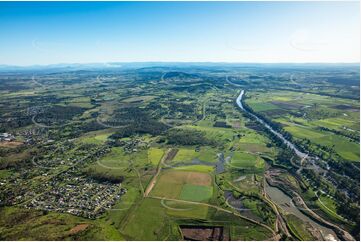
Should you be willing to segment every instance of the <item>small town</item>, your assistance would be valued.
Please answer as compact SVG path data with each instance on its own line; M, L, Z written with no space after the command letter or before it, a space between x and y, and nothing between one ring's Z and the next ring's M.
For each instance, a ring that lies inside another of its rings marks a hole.
M28 203L24 205L27 208L32 208L50 211L62 212L93 219L100 215L107 209L111 208L115 203L126 191L125 189L121 188L121 184L101 183L95 181L89 178L75 176L72 172L68 172L45 184L45 189L49 188L49 190L34 198Z

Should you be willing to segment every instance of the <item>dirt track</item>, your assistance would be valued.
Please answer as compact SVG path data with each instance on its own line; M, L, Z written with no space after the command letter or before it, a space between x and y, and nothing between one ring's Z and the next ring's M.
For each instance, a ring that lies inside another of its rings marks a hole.
M152 196L147 196L150 198L162 200L174 201L178 202L205 206L214 208L220 211L226 212L227 213L232 214L236 216L246 220L250 222L261 226L272 232L273 236L273 238L269 240L271 240L279 238L279 237L272 228L271 228L267 225L264 224L257 221L241 215L240 214L223 208L218 206L206 203L190 201L177 199L173 199L164 197Z
M153 188L156 183L158 175L159 175L162 168L162 165L166 162L173 159L177 153L179 151L176 149L169 148L163 156L158 164L156 173L150 182L144 193L144 197L148 197L149 194Z

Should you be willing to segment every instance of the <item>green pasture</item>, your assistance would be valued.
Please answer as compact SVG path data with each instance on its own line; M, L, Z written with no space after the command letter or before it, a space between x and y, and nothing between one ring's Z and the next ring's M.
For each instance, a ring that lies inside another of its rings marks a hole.
M209 186L202 186L189 184L185 184L182 188L181 194L180 195L180 199L185 200L198 202L205 201L209 200L212 196L213 192L213 188Z
M231 240L238 241L260 241L264 240L265 241L270 240L268 239L272 237L272 235L269 230L268 230L264 228L253 224L250 224L245 226L237 225L232 225L230 228Z
M139 166L143 166L148 163L148 156L146 150L142 150L134 153L128 154L124 151L122 147L113 147L110 152L89 166L90 169L94 172L103 173L114 176L119 176L121 175L127 177L132 177L136 175L134 170L128 169L132 166L136 167Z
M198 159L202 161L209 162L216 162L217 160L217 152L214 148L208 147L202 147L198 150L200 151L195 151L195 148L179 148L179 149L176 156L175 156L173 160L174 162L187 161L191 161L194 159Z
M162 197L176 199L180 199L184 189L184 186L188 185L201 186L207 186L207 187L211 185L211 177L209 174L202 172L198 172L187 170L177 170L174 169L162 172L158 178L156 184L151 192L152 196Z
M163 200L162 203L167 209L166 208L166 213L172 217L181 218L202 219L206 219L207 217L208 211L208 207L203 205L185 203L185 202Z
M236 168L262 168L264 167L264 163L263 159L262 159L256 155L250 154L251 153L234 152L233 157L232 155L230 166Z
M141 203L126 219L121 229L121 233L124 235L127 240L164 240L171 239L170 235L175 233L172 227L177 225L167 218L166 213L166 208L161 204L160 200L156 199L146 198Z
M350 141L346 138L338 135L332 134L326 136L314 139L314 143L319 143L328 146L334 146L335 151L342 157L345 159L353 161L359 161L360 157L360 148L359 144Z
M156 166L157 166L164 154L164 149L157 148L153 148L153 147L148 149L148 158L151 164L155 165Z
M315 237L313 237L310 231L308 231L306 226L303 220L299 219L299 218L292 214L287 214L289 215L286 215L287 220L287 224L289 228L291 233L295 235L295 237L299 240L306 241L310 241L315 240Z
M187 166L181 166L173 168L174 170L189 171L203 172L208 173L213 171L214 170L214 166L200 165L189 165Z
M279 109L279 107L271 103L258 102L248 101L247 99L247 104L251 107L253 111L258 112L272 110Z
M89 132L83 135L77 139L77 143L78 142L89 144L94 144L99 145L103 144L107 141L108 137L114 133L114 130L110 129L106 129L106 130L95 131Z
M321 195L320 197L319 195L319 200L316 201L316 203L320 208L321 210L337 221L344 221L344 220L341 216L337 214L337 206L335 202L330 198L326 196Z
M200 131L204 131L205 133L206 138L207 138L216 142L223 142L223 143L231 141L233 138L234 132L233 130L229 128L209 127L201 126L197 126L185 125L184 128L192 128Z

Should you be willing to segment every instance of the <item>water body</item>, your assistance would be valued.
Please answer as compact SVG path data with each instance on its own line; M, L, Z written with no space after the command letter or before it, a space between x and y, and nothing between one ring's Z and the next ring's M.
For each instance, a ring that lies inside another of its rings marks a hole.
M265 186L265 190L273 202L274 202L279 206L286 212L291 213L295 215L299 218L306 222L309 222L313 227L318 228L321 232L324 238L328 240L335 240L337 237L334 231L316 222L305 215L295 206L292 203L291 198L282 191L276 187L269 186L269 185L266 181ZM243 106L241 101L244 94L244 90L242 90L236 101L237 104L242 110L250 115L263 125L274 134L278 137L291 149L302 159L308 155L297 149L297 147L288 140L280 133L276 131L263 120L257 116L247 111Z
M279 206L285 211L288 213L292 213L293 214L305 222L309 222L312 226L320 230L324 238L328 240L336 240L337 237L333 230L326 227L314 221L304 214L292 203L291 198L282 191L276 187L274 187L270 186L266 181L265 183L265 190L273 202L274 202Z
M224 156L224 154L223 153L219 153L218 155L217 153L218 159L218 160L216 164L216 174L219 174L224 172L225 168L225 161L226 163Z
M241 92L236 101L237 104L242 110L250 115L263 125L274 134L278 137L291 149L301 158L304 158L307 154L304 153L297 149L297 147L292 143L285 138L284 137L282 134L276 131L263 120L257 116L249 112L245 109L244 108L241 101L244 94L244 90L241 90Z

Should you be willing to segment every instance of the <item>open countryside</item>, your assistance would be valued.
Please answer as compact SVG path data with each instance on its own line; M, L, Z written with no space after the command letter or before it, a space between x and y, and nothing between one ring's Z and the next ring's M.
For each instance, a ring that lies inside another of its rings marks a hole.
M326 65L322 70L313 71L308 80L299 78L297 86L284 76L293 72L292 68L283 65L270 67L256 65L246 71L242 66L218 66L219 73L203 67L202 72L195 68L170 65L170 67L128 68L98 72L94 71L49 73L45 70L37 75L22 73L1 73L4 86L1 97L2 127L1 189L2 239L46 239L157 240L208 239L216 232L219 240L272 240L276 239L325 240L333 239L350 240L358 238L359 160L359 116L358 87L329 82L332 88L320 90L317 75L360 78L356 66L344 66L336 73ZM43 227L57 232L50 235L37 233ZM304 72L310 73L308 66L300 66ZM335 89L343 89L343 95L338 94ZM230 67L233 72L224 74ZM16 215L21 220L12 220Z
M360 241L360 3L356 1L71 1L44 1L4 2L0 2L0 241Z

